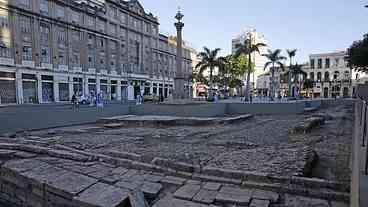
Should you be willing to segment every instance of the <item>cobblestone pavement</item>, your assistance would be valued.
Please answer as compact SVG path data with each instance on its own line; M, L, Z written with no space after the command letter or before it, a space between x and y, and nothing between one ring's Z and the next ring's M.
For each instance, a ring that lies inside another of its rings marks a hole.
M275 175L291 176L296 175L301 175L310 152L315 150L319 158L317 166L313 172L314 177L337 181L349 181L349 167L352 119L352 114L350 106L339 106L314 112L332 116L332 120L328 120L325 125L313 130L310 134L289 134L291 129L313 114L299 115L289 115L257 116L237 124L198 126L177 126L156 128L156 127L122 127L113 129L99 128L101 125L73 127L37 132L33 133L28 139L45 142L50 145L62 144L73 148L92 152L101 153L111 150L128 153L134 153L142 156L145 161L149 162L158 157L178 162L183 162L203 167L208 166L237 170L254 171Z
M235 124L223 124L200 126L147 127L98 124L53 129L21 134L13 138L8 137L0 138L0 202L10 202L12 206L23 206L29 202L45 206L124 206L128 202L134 207L180 207L184 206L195 207L346 207L349 196L348 192L350 149L352 137L352 110L350 105L339 105L303 115L257 116ZM313 129L310 133L291 133L296 126L312 116L323 116L326 120L325 124ZM311 168L310 164L311 154L317 154L319 160L311 173L306 173L306 168ZM303 178L308 174L314 178Z

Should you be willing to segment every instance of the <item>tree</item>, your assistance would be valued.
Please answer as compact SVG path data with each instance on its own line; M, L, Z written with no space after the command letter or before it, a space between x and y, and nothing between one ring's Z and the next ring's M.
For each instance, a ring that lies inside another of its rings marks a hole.
M270 67L271 77L271 84L270 89L271 95L271 99L273 99L275 95L274 86L275 86L274 77L275 71L277 68L278 67L282 69L283 70L285 69L284 65L281 61L286 59L286 57L282 56L281 55L281 49L276 49L275 51L269 50L268 49L268 54L264 54L263 56L265 56L269 61L265 63L264 69L265 71L268 67L268 66L272 65L271 69Z
M309 89L313 88L314 87L314 83L313 80L309 79L306 79L304 82L303 87L307 92L308 96L309 94Z
M222 87L226 89L240 87L242 84L242 76L245 72L247 64L247 60L245 56L244 55L240 55L236 57L235 55L229 55L224 58L224 62L223 66L219 68L219 73L217 77L214 77L215 80L216 78L216 82L220 83Z
M290 61L289 67L288 80L289 98L291 95L292 97L291 87L292 89L291 82L292 76L290 68L292 67L292 63L293 59L296 55L297 49L292 49L290 50L288 49L286 50Z
M206 47L204 47L204 51L199 53L198 56L201 59L200 62L194 67L200 71L198 73L202 75L203 77L203 72L207 70L208 68L210 71L209 76L209 85L210 89L209 98L212 99L213 75L213 71L216 67L219 68L223 66L223 63L224 59L220 57L218 57L218 54L221 49L219 48L217 48L213 50L211 50Z
M296 64L289 67L289 78L290 76L294 77L294 83L297 83L299 89L301 88L300 83L298 79L299 76L302 75L304 76L302 77L306 77L307 75L307 73L302 70L302 65L299 65L297 62ZM291 83L291 80L290 81ZM299 91L300 93L300 90Z
M252 37L250 32L249 39L246 39L243 44L237 44L236 47L236 51L235 56L238 56L243 55L248 56L248 66L246 71L247 73L246 87L245 94L245 99L248 100L249 100L250 92L250 76L252 72L252 66L253 66L251 58L252 58L252 53L256 52L260 53L260 50L258 50L262 47L267 46L266 44L262 43L256 43L256 44L252 42Z
M358 71L368 73L368 34L365 34L363 40L361 40L355 41L350 47L348 50L347 60L350 67Z

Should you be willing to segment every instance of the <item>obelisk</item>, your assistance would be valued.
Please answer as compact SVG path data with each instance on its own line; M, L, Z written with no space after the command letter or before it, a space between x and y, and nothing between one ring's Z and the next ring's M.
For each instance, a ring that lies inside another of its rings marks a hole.
M177 32L177 44L176 65L176 75L174 81L175 90L174 91L174 99L185 99L184 86L184 75L183 71L182 42L182 30L184 26L184 23L180 20L182 20L184 16L181 12L180 9L174 18L178 20L178 21L174 24L176 28Z

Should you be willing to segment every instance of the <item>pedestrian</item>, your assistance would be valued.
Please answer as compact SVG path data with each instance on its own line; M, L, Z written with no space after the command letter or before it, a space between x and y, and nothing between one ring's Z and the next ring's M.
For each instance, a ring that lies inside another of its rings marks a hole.
M164 98L163 94L160 94L160 102L163 103L164 102Z
M72 105L72 109L75 110L76 108L76 96L77 95L73 94L71 100Z
M251 105L253 101L253 97L251 93L250 95L250 101Z

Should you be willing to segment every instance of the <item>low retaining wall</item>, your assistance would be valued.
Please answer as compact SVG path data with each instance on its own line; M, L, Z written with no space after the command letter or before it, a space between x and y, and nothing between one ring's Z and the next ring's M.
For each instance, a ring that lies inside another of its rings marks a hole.
M231 115L242 114L256 114L254 115L261 114L294 114L303 113L304 111L305 105L302 101L297 103L267 103L253 104L249 104L233 103L227 104L227 114Z
M149 104L145 105L131 106L130 109L130 113L136 115L153 115L170 116L193 117L211 117L224 116L226 113L226 104L191 104L181 105L159 104Z

